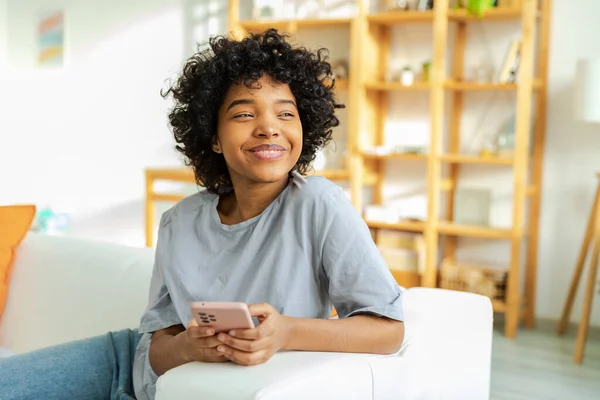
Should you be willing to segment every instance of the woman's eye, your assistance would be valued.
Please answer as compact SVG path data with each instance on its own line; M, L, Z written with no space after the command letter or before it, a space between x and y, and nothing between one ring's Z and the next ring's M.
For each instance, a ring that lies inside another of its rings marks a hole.
M280 117L293 117L294 115L292 113L288 112L283 112L285 113L280 114Z
M240 114L239 114L233 117L236 118L249 118L253 116L249 113L242 113Z

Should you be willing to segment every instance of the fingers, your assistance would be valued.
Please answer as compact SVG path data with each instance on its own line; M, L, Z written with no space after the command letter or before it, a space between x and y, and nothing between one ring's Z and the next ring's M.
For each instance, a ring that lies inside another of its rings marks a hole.
M275 332L275 325L273 321L273 314L269 314L256 328L246 329L236 329L229 331L229 335L238 339L257 340L270 336ZM266 305L270 308L272 306Z
M235 363L241 365L248 366L261 364L266 362L271 358L272 354L268 349L264 349L259 351L253 352L247 352L235 349L230 347L226 345L220 345L217 349L218 353L223 354L230 360Z
M229 336L241 339L252 340L258 340L272 335L274 331L274 327L269 318L267 318L258 326L254 328L248 329L241 329L233 330L229 332Z
M205 362L227 362L230 360L223 352L219 352L216 348L212 348L210 349L205 349L204 351L204 355L202 361Z
M197 325L193 325L191 322L187 327L188 333L189 335L194 338L200 338L214 336L215 332L214 328L208 327L200 327L196 324Z
M217 337L219 344L223 343L232 348L243 351L248 352L254 352L262 350L271 347L272 341L272 337L265 337L260 339L254 340L250 340L235 338L221 332Z
M189 337L190 341L194 346L202 348L214 348L222 342L216 338L214 328L208 327L199 327L193 319L188 325L186 333Z

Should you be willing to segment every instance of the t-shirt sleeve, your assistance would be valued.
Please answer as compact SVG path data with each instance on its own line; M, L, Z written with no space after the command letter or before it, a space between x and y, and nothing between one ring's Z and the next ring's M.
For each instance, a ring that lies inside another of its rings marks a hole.
M170 223L169 214L165 213L161 218L156 249L154 266L150 285L148 305L141 319L139 330L140 333L149 333L175 325L182 323L173 304L169 290L166 284L163 257L164 252L168 251L168 245L169 235L167 231Z
M143 334L136 350L134 366L134 388L137 398L141 400L149 400L154 399L156 387L157 376L149 363L149 350L153 332L182 323L173 304L165 278L165 269L163 253L168 251L169 229L169 216L166 212L161 218L152 277L150 285L148 306L142 317L138 331Z
M329 285L329 295L340 318L361 314L370 314L403 321L403 291L397 284L374 242L366 224L340 188L336 188L327 195L319 213L323 266Z

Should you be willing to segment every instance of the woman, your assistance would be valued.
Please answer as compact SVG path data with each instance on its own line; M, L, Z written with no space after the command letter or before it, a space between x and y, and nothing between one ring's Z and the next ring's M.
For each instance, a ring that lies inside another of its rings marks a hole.
M154 399L156 378L171 369L188 362L231 362L248 366L267 362L279 350L392 353L398 350L403 340L402 294L373 243L367 227L338 186L321 177L303 178L318 150L331 140L331 129L339 124L334 112L340 107L327 83L333 74L322 50L314 53L302 48L293 48L275 29L238 40L219 37L210 40L210 49L189 58L178 81L164 95L173 95L175 105L169 117L178 149L193 169L198 182L207 189L181 201L162 216L148 306L137 332L128 330L15 357L0 363L0 388L11 385L25 394L44 393L45 398L105 398L130 398L133 390L137 399ZM251 313L260 323L256 328L216 334L211 328L199 327L190 314L190 303L196 301L235 301L248 303ZM37 369L46 383L46 388L16 376ZM328 319L334 305L341 319ZM50 371L39 372L52 365Z

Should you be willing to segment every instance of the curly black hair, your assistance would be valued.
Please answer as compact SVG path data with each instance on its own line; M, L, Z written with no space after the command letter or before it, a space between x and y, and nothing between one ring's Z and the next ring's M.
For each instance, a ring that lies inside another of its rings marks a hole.
M308 171L317 151L331 140L332 128L340 124L334 110L345 106L336 102L333 89L335 84L328 58L327 49L321 48L314 52L302 47L294 47L286 40L288 36L270 29L261 34L250 34L240 40L223 36L212 37L209 41L209 48L199 51L188 59L175 83L160 94L165 97L172 93L174 106L169 115L169 121L177 144L174 148L184 155L186 164L193 168L197 183L213 193L220 193L232 185L224 157L212 151L213 141L217 131L218 112L231 85L241 83L250 88L256 87L258 80L265 74L279 83L287 84L295 97L303 130L303 148L298 161L293 169L303 174Z

